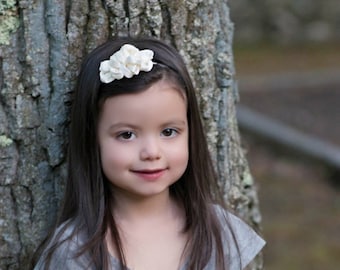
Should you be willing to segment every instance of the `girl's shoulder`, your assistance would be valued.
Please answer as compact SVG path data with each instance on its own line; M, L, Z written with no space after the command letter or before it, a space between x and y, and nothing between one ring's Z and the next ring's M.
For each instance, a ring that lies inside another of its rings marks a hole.
M231 270L238 269L244 269L255 257L261 250L265 246L265 241L247 224L242 220L233 214L226 210L220 206L214 205L213 207L217 214L217 216L223 229L222 234L225 253L226 257L229 262L229 268L227 268Z
M54 233L38 261L38 262L33 270L48 269L73 269L77 270L84 269L89 269L89 258L85 255L77 256L80 248L84 242L84 238L82 233L75 231L76 227L74 222L68 221L61 225L56 229ZM47 257L50 251L54 250L50 258L49 267L47 267Z

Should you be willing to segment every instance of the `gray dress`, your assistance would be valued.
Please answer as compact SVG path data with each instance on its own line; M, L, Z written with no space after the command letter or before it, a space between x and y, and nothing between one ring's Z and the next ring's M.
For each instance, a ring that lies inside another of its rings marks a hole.
M224 228L223 235L225 245L227 245L225 257L226 255L229 263L228 268L230 270L235 270L244 269L254 258L258 254L265 244L265 241L254 232L251 227L250 227L240 219L230 213L226 212L219 207L215 207L219 217L222 218L222 213L226 213L237 241L240 253L240 258L235 245L229 245L227 239L232 239L232 235L228 227ZM88 268L89 262L89 258L85 255L78 257L75 256L83 240L80 236L76 236L60 245L53 255L49 269L78 270L88 269L95 270L92 268ZM203 270L215 270L215 251L213 250L212 256L207 265ZM119 261L115 258L111 256L110 261L113 270L119 269ZM34 269L35 270L45 269L44 266L44 254L38 262ZM62 239L70 235L73 230L72 224L68 226L70 227L66 229L63 235ZM187 265L185 263L179 270L187 270Z

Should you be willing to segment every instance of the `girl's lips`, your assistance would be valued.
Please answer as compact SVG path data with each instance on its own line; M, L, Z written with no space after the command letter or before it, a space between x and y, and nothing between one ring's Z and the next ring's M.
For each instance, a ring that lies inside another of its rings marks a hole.
M156 181L158 179L165 173L166 169L156 169L154 170L133 170L132 172L142 178L147 181Z

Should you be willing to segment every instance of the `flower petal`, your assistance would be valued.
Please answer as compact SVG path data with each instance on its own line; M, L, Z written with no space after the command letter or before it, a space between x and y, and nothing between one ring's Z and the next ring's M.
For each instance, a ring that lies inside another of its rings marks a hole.
M152 61L154 55L153 51L148 49L140 50L134 46L130 44L124 44L120 49L120 50L111 55L110 59L102 61L99 68L100 72L100 80L104 83L110 83L116 79L118 80L124 78L122 77L130 78L135 75L138 75L140 71L150 71L152 68L154 63Z

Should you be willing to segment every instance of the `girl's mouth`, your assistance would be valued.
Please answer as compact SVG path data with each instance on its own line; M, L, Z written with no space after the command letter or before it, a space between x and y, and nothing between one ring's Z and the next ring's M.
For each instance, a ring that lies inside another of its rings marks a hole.
M155 181L159 179L165 173L166 169L155 169L151 170L147 169L145 170L132 170L133 173L144 180L149 181Z

